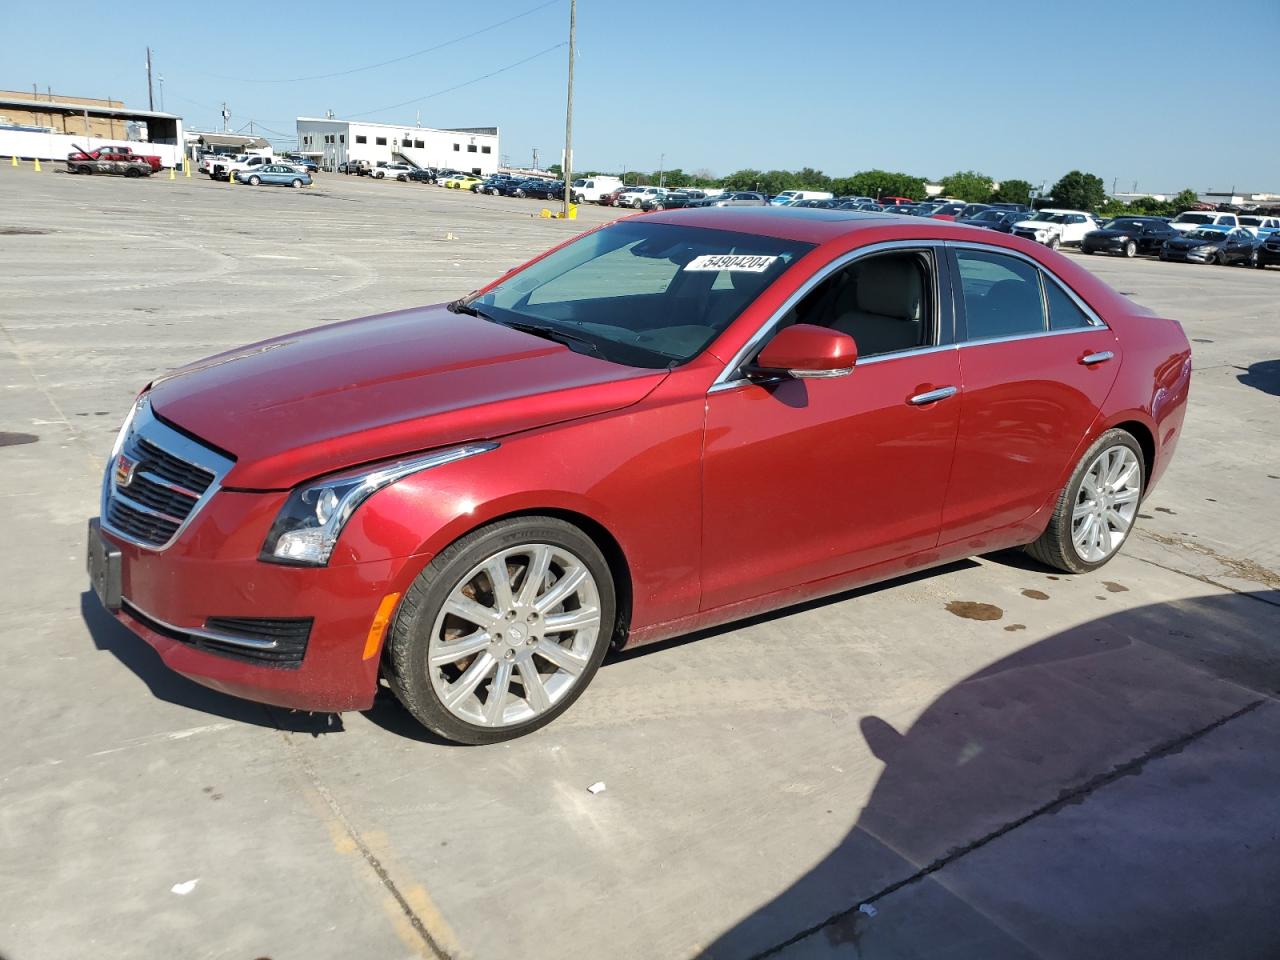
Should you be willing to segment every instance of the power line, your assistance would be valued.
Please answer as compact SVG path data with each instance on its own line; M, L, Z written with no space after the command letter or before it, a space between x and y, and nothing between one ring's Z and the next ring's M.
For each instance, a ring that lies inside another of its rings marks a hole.
M346 113L349 118L358 118L384 112L417 103L455 91L462 88L499 75L566 46L566 42L562 41L521 60L512 63L486 74L414 99L391 105L374 109Z
M260 79L242 76L238 77L209 74L204 74L216 79L259 84L275 84L305 82L346 76L398 63L434 52L494 30L546 8L558 4L562 0L549 0L543 3L503 20L481 28L472 32L421 50L376 63L336 72L284 79Z

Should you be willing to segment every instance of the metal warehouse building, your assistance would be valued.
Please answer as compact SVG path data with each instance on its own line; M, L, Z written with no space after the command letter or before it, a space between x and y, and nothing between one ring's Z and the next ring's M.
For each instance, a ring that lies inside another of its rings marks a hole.
M406 161L417 167L450 168L487 176L497 171L499 160L499 132L497 127L446 129L360 122L326 118L300 118L296 120L299 152L313 158L325 169L332 170L345 161L366 161L373 166L379 162Z

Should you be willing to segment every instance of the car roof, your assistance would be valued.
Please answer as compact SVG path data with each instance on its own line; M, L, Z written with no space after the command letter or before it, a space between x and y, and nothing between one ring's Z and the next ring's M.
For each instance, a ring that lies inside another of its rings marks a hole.
M643 215L647 220L769 236L816 244L820 244L851 234L876 228L909 228L919 239L935 231L948 238L954 229L986 243L990 240L990 232L976 228L968 228L949 222L877 212L808 207L760 206L756 207L709 207L657 212Z

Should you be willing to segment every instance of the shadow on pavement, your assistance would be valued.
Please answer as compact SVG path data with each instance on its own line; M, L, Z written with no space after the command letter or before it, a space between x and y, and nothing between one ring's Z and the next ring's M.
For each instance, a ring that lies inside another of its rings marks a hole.
M81 614L97 649L109 652L144 682L155 698L226 719L293 732L314 734L341 732L344 728L340 714L308 713L267 706L231 696L201 685L171 670L152 647L121 624L105 610L91 590L81 594Z
M1251 364L1246 371L1237 376L1237 380L1244 385L1253 387L1273 396L1280 396L1280 360L1268 360Z
M842 811L855 826L826 857L789 887L719 937L704 953L708 958L819 957L1077 958L1280 957L1280 912L1275 909L1276 877L1280 877L1280 840L1274 815L1280 783L1274 702L1280 690L1280 613L1276 590L1250 595L1216 595L1140 607L1086 622L993 663L943 692L903 731L876 715L857 720L867 750L885 765L864 808Z

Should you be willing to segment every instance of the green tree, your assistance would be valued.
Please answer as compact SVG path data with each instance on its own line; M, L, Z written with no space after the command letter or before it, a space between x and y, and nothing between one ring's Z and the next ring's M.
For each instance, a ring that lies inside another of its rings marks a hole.
M991 178L974 170L956 172L942 179L943 195L973 203L985 202L991 197L994 185Z
M999 187L990 194L990 202L1001 203L1011 203L1030 204L1030 193L1034 187L1030 182L1018 179L1008 179L1000 182Z
M1062 177L1053 187L1052 194L1054 206L1082 210L1092 210L1103 206L1107 199L1104 182L1095 175L1073 170Z
M914 199L923 199L926 195L924 178L906 174L875 169L859 172L847 177L833 179L829 189L841 196L865 196L877 199L889 196L902 196Z
M1171 201L1172 206L1176 208L1175 212L1181 212L1192 208L1200 202L1198 195L1194 190L1188 188L1179 192Z
M730 174L722 179L721 186L728 190L756 190L763 174L758 169L746 168Z
M550 165L545 169L550 173L560 178L563 174L563 168L559 163Z

